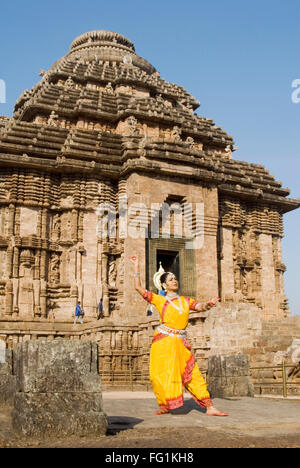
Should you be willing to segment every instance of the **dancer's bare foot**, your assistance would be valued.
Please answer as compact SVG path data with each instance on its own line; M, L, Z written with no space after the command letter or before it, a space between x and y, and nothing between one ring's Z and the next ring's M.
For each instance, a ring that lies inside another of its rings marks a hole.
M169 413L168 409L162 409L157 411L154 413L157 415L167 414Z
M228 414L226 413L221 412L217 409L215 407L211 406L212 407L208 407L206 413L207 416L220 416L225 417L223 416L228 416Z

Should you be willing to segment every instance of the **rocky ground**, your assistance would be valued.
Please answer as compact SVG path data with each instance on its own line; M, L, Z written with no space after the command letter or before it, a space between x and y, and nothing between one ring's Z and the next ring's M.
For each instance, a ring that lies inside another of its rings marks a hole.
M215 405L231 414L225 418L207 417L190 398L186 398L184 407L170 415L155 416L156 404L151 393L141 392L116 393L104 394L104 408L108 416L108 430L106 436L96 437L70 437L66 439L59 438L42 440L24 439L16 436L12 430L11 421L11 407L0 407L0 448L8 447L72 448L175 448L300 448L300 400L292 400L257 398L225 399L216 400Z

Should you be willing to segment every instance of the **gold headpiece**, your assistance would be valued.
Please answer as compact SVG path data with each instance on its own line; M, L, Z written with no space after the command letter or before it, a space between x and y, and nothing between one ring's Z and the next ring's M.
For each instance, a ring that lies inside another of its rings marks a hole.
M154 274L153 279L154 284L157 289L160 290L162 289L162 286L160 280L161 275L165 272L164 267L163 269L162 265L160 261L160 266L158 271Z

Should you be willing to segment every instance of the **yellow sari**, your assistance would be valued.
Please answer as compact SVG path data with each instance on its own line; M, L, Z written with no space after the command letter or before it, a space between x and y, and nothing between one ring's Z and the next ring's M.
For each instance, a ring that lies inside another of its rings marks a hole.
M155 331L152 343L150 355L150 378L155 396L160 407L164 411L175 409L183 405L183 385L189 391L196 402L202 407L208 407L213 405L205 382L196 363L189 344L185 336L184 331L188 323L189 310L194 310L198 303L194 299L182 296L169 300L165 297L146 291L143 298L155 306L160 314L160 321L162 325Z

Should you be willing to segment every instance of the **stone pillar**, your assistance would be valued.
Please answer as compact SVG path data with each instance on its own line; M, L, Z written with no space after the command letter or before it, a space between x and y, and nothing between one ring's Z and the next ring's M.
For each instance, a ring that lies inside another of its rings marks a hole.
M278 297L276 296L275 279L275 267L274 262L272 240L272 236L267 234L260 234L260 248L262 253L261 268L262 299L262 303L264 312L266 318L272 317L278 315L278 311L279 307L278 302Z
M109 309L109 299L108 278L108 256L105 252L102 257L102 275L103 305L103 311L104 317L109 317L110 310Z
M221 227L221 253L220 251L221 258L220 264L221 268L221 280L222 300L232 300L234 297L234 276L233 253L233 243L232 228Z
M238 397L247 396L254 397L254 391L250 379L250 359L249 355L239 354L237 355L218 355L210 356L208 360L208 389L212 398L222 398L240 396Z
M12 280L10 279L8 280L7 280L5 288L5 314L8 315L12 315L13 311L13 287Z
M40 301L41 313L42 317L47 318L47 284L45 280L41 280L40 283L40 292L41 290L40 297Z
M10 244L10 246L8 246L6 254L6 276L7 278L11 278L12 277L13 267L13 248Z
M107 428L107 423L102 404L101 380L97 367L97 344L86 341L74 341L59 339L48 341L34 341L24 342L18 345L16 357L17 390L12 415L13 429L22 436L46 437L52 436L61 437L73 435L79 436L98 435L105 435Z
M15 205L11 204L9 206L9 215L8 232L8 237L12 237L14 234L14 228L15 210Z
M195 251L196 257L197 294L197 299L201 301L206 301L211 298L219 295L218 276L217 240L218 216L219 218L218 205L218 194L216 188L203 188L204 218L204 225L203 230L204 238L203 245Z

